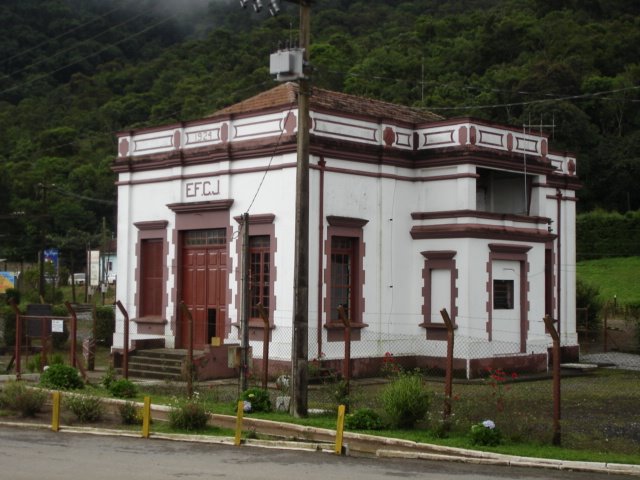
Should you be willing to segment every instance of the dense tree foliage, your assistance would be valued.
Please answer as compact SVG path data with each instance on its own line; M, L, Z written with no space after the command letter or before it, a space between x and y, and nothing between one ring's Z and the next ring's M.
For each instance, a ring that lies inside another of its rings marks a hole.
M59 246L69 263L75 251L97 242L103 217L112 231L115 220L115 186L110 164L115 155L115 131L197 118L274 86L268 71L268 56L278 45L297 38L297 6L286 1L278 18L240 9L236 0L153 1L97 0L7 0L0 7L0 258L33 260L39 247ZM571 150L579 156L578 172L585 184L578 207L585 212L597 207L622 212L639 209L640 149L640 3L621 0L316 0L312 6L312 57L314 85L432 110L447 117L469 115L550 134L553 148Z

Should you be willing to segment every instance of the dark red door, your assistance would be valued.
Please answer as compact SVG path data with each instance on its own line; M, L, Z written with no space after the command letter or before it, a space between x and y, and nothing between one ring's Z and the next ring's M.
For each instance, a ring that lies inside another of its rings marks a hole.
M226 300L227 264L227 253L226 246L193 247L189 246L184 247L182 257L182 297L193 317L194 348L201 348L205 345L210 343L212 336L224 337L227 308ZM179 345L183 348L188 347L188 321L181 315Z

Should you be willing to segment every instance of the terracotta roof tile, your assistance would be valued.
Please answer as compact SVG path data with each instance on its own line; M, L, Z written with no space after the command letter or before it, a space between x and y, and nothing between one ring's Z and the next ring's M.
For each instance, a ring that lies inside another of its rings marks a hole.
M420 123L439 120L443 118L434 113L396 104L338 92L314 88L310 101L311 110L315 107L325 110L332 110L352 114L413 123ZM226 114L236 114L295 104L297 100L298 84L288 82L243 101L225 108L214 113L215 116Z

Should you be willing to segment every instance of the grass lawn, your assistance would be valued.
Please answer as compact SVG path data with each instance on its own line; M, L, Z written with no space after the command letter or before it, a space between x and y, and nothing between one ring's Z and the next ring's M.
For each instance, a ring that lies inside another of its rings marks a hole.
M622 306L630 304L640 304L640 257L618 257L616 258L605 258L586 261L582 261L577 264L577 277L589 284L599 287L602 299L606 301L612 301L616 296L618 305Z

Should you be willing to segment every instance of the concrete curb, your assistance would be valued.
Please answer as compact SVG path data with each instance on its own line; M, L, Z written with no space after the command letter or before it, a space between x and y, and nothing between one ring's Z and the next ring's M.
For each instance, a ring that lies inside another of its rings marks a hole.
M371 437L378 440L378 445L391 444L401 445L406 449L377 448L374 452L378 458L410 459L453 462L482 465L493 465L601 473L640 476L640 465L593 462L569 461L516 456L426 444L361 434L351 434L345 431L345 443L348 437ZM334 454L333 446L330 442L316 441L300 441L244 439L242 445L264 448L317 452ZM150 438L163 440L234 446L234 438L184 434L152 433ZM60 426L59 433L72 433L107 436L116 436L136 438L142 438L141 433L110 429L87 427ZM51 425L0 421L0 426L19 428L50 429ZM324 436L331 430L302 427L307 434L313 434L314 429ZM358 443L345 445L347 451L366 453L370 453L369 448L365 451L354 448ZM287 431L290 424L280 424L280 435ZM276 423L271 421L261 420L265 422Z
M419 452L395 451L382 449L375 453L380 458L399 458L422 459L436 461L447 461L471 464L539 468L597 473L620 474L640 476L640 465L618 464L598 462L565 461L559 460L512 456L500 454L493 454L483 457L470 457Z

